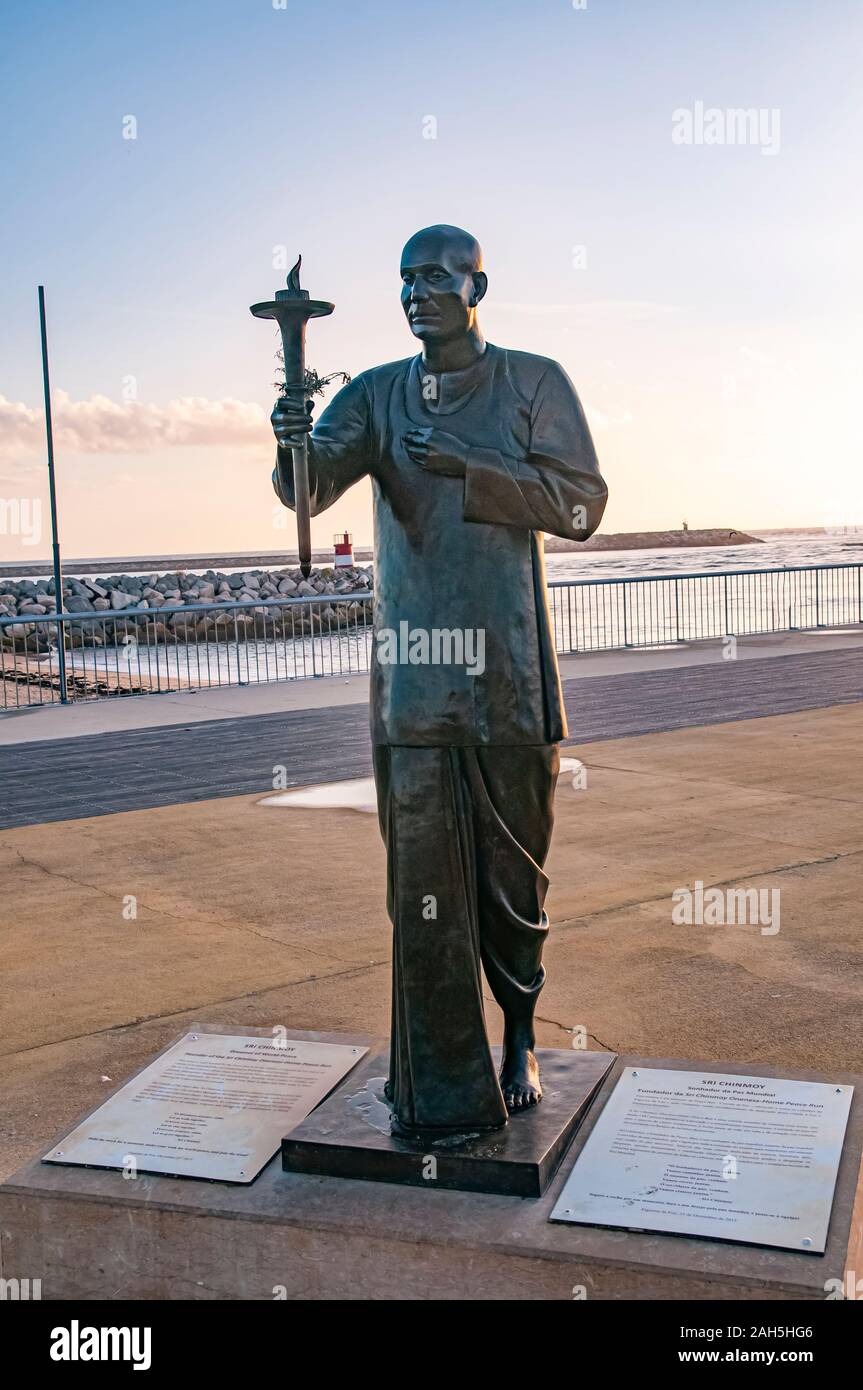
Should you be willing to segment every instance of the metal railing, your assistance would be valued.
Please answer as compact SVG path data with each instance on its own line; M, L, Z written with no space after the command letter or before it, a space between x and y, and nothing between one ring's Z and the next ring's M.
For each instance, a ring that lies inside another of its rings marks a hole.
M0 619L0 709L59 702L61 698L58 653L58 625L62 624L65 636L67 699L76 701L126 695L212 688L369 671L373 598L369 592L308 598L178 605L100 612L69 612Z
M715 640L728 636L745 636L855 625L862 623L863 564L754 569L554 583L548 585L556 649L559 653L604 650Z
M73 612L0 618L0 710L61 701L58 628L62 624L66 659L66 698L73 701L368 672L371 657L373 595L364 592L244 602L237 601L98 612ZM553 582L549 586L549 606L556 650L562 654L695 642L726 637L846 627L863 623L863 564L852 564Z

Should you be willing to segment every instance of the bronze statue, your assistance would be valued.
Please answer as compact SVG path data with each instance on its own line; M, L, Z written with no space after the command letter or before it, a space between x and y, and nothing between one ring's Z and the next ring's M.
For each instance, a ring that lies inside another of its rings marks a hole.
M279 402L271 417L280 452L307 433L311 514L319 514L366 473L372 477L375 523L375 635L371 680L371 724L380 824L388 855L388 907L394 930L391 1056L387 1094L402 1131L497 1128L513 1113L542 1099L532 1020L545 976L541 958L549 923L543 907L548 881L543 871L552 829L559 742L567 731L545 588L543 532L584 540L601 521L607 494L581 405L566 372L553 360L489 345L481 333L476 308L488 289L478 242L460 228L438 224L413 235L401 254L402 306L422 354L365 371L337 394L312 431L311 403ZM497 1076L485 1029L481 967L506 1020L502 1068ZM277 467L273 483L285 506L295 506L290 470Z

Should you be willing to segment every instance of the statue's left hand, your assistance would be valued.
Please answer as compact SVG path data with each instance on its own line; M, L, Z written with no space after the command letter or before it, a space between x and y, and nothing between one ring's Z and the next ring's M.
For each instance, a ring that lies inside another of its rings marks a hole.
M464 477L466 472L468 447L455 436L434 427L412 428L401 437L406 451L413 462L430 472L445 476Z

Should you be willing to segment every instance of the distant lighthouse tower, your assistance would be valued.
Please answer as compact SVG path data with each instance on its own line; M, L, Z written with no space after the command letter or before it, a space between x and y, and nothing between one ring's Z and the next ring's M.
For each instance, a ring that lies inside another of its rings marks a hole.
M334 535L334 564L335 568L344 567L353 567L354 561L352 542L352 534L347 531Z

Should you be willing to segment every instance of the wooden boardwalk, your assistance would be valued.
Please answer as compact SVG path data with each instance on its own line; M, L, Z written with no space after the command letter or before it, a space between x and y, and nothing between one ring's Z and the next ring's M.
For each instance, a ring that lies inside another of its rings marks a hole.
M273 786L274 768L285 767L287 785L297 786L368 775L372 769L367 705L357 704L86 736L25 744L0 750L0 827L40 823L265 791ZM730 661L571 680L564 684L572 744L773 715L863 700L863 650L856 648L741 661Z
M105 697L145 694L190 689L190 681L177 674L161 673L155 677L135 669L122 669L119 663L113 668L106 663L102 668L74 666L69 659L66 670L66 694L71 701ZM0 712L27 705L29 691L36 690L47 705L59 696L61 686L60 673L55 658L14 655L0 649Z

